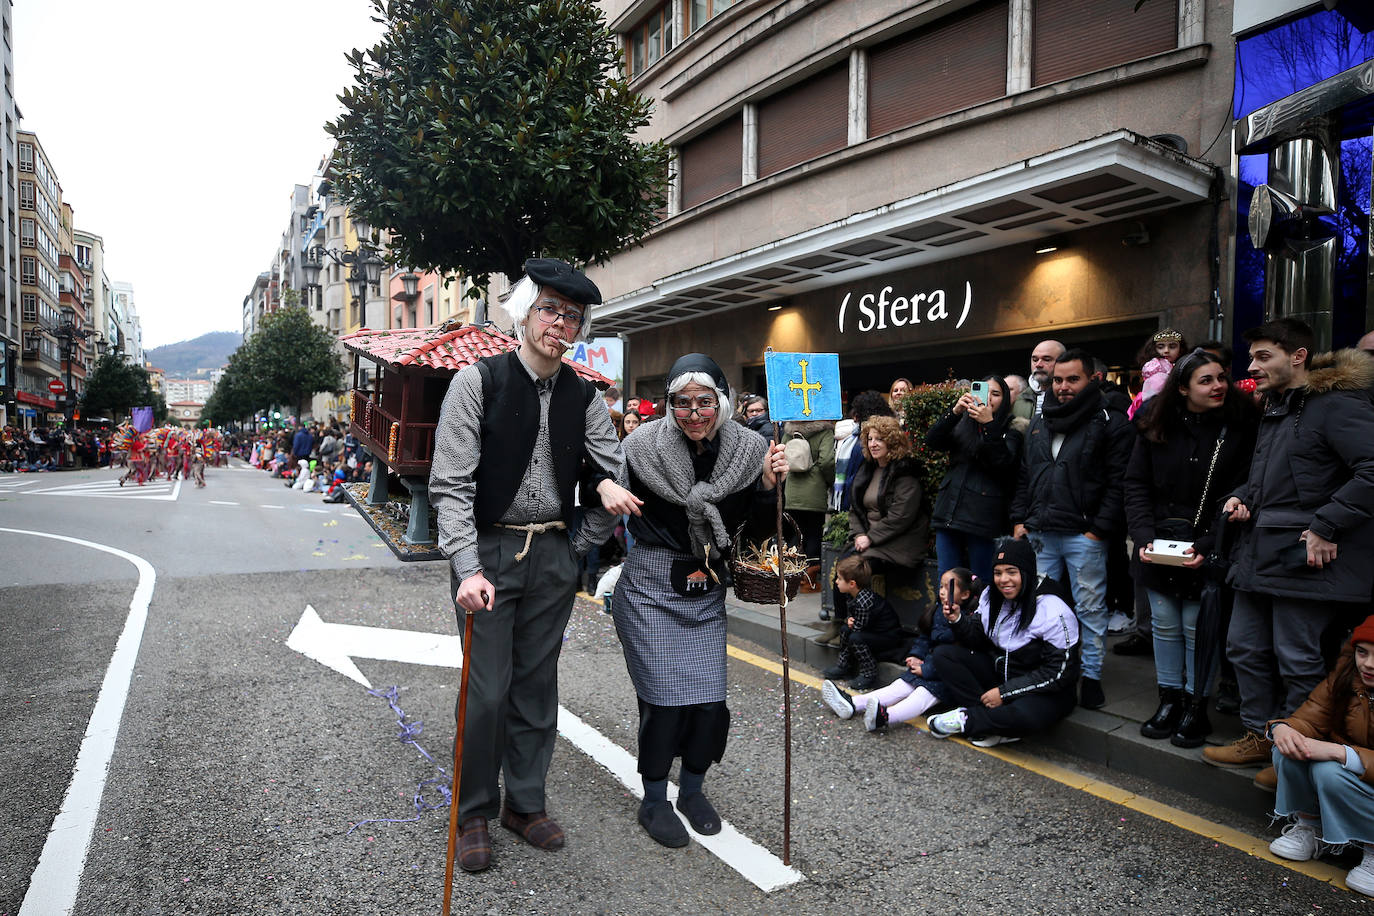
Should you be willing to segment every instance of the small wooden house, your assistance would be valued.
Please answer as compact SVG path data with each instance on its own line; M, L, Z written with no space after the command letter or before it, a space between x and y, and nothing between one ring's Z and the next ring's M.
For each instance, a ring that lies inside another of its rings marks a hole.
M519 341L490 326L467 325L373 331L365 328L339 339L352 356L353 380L350 395L352 432L374 456L373 474L367 497L368 506L381 506L389 500L388 470L397 476L411 495L406 541L411 546L431 543L427 486L434 449L434 439L442 403L453 375L482 358L515 349ZM604 391L613 381L589 368L565 359L571 368ZM403 559L440 558L436 555L422 557L391 542L392 549ZM361 360L374 362L377 371L364 381ZM385 531L377 531L391 543Z

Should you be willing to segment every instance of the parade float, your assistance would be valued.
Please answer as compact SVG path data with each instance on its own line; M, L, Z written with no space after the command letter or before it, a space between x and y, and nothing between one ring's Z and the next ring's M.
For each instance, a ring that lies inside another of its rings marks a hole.
M519 346L518 341L491 326L445 324L436 327L377 330L364 329L339 339L352 356L352 387L350 393L350 416L353 434L374 457L370 481L344 485L344 494L399 559L406 561L443 559L437 545L436 522L430 509L428 483L440 410L451 379L459 371L483 357L501 354ZM603 391L611 386L612 380L565 357L564 362ZM376 369L364 372L363 360L372 362Z

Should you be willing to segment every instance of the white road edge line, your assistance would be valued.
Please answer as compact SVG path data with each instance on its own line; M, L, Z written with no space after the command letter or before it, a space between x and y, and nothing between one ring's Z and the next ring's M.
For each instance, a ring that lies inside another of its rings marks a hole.
M0 527L0 532L54 539L105 552L131 562L138 569L139 579L130 604L130 611L110 661L77 756L73 774L59 811L54 820L17 916L65 916L73 910L97 818L106 780L156 580L155 569L145 559L112 547L58 534Z
M687 828L691 838L763 891L768 892L805 880L803 873L784 864L768 850L737 831L728 821L722 820L720 833L712 836L702 836ZM637 798L643 799L643 789L635 758L628 752L560 705L558 717L558 731L570 742L606 769ZM669 781L668 801L674 801L677 796L677 786Z

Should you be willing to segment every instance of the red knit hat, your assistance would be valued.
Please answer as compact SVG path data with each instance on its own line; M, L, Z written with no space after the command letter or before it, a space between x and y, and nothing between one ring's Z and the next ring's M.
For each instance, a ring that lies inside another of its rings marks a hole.
M1352 634L1351 639L1352 644L1361 642L1374 644L1374 615L1371 615L1355 628Z

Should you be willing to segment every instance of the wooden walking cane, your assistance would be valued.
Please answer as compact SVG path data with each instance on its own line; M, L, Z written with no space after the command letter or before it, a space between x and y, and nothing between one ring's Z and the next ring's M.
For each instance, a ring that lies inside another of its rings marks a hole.
M452 770L449 828L442 914L446 916L450 914L452 884L459 823L459 799L462 770L462 754L464 739L466 711L473 631L474 611L465 608L464 634L462 643L463 655L460 679L456 734L454 744L454 758ZM482 597L485 605L488 596L484 591Z
M790 672L786 608L787 604L786 579L784 567L783 508L782 481L776 481L775 486L777 499L776 524L776 538L779 585L779 600L783 688L784 698L784 793L783 816L783 865L790 865L791 737L790 694ZM782 443L782 423L775 423L775 442Z

